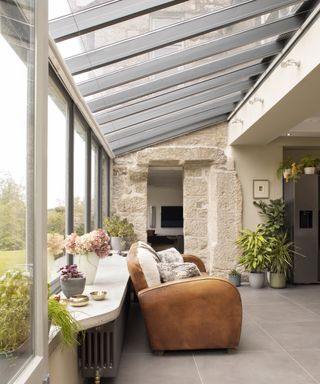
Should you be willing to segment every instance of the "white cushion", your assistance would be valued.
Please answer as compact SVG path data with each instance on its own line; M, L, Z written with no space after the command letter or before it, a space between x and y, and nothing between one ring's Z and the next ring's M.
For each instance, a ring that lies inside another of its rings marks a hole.
M157 253L160 260L160 262L167 263L183 263L184 261L182 256L178 250L172 247L172 248L167 249L159 252Z
M156 286L161 284L160 274L158 268L157 269L156 253L152 248L143 242L139 241L137 249L137 257L139 261L140 265L145 277L148 287ZM152 249L150 251L149 247ZM153 250L155 254L152 252Z

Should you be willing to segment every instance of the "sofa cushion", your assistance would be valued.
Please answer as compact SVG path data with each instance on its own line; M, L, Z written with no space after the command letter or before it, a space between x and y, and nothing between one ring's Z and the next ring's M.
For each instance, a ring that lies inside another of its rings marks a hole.
M160 275L162 282L167 282L177 280L199 276L201 275L200 271L197 266L193 263L176 262L170 263L161 262L157 264Z
M178 250L172 247L173 248L171 248L161 251L158 252L158 257L162 263L183 263L183 261L184 261L182 256Z
M139 241L137 248L137 257L143 273L146 281L149 287L156 286L161 284L160 274L157 265L159 261L157 254L149 245L143 242Z

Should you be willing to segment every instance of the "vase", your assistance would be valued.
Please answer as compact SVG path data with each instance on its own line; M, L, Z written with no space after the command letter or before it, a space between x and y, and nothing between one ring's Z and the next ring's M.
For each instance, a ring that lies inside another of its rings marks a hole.
M61 289L65 296L68 298L71 296L84 293L83 292L85 287L86 279L85 277L81 278L68 278L66 279L60 278L60 283Z
M249 282L251 287L256 289L260 289L264 287L265 285L265 273L263 272L250 272L249 275Z
M239 287L241 284L241 276L239 275L229 275L229 281L234 285L237 287Z
M279 289L287 287L286 286L286 277L284 273L272 273L271 271L270 276L270 286L273 288Z
M124 251L126 247L126 239L123 237L111 237L111 248L115 251Z
M315 174L315 167L305 167L304 169L304 173L307 174Z
M91 285L94 283L95 278L99 262L99 257L94 252L90 252L90 253L82 255L75 255L74 258L74 263L78 266L78 270L83 273L84 277L86 278L86 284Z

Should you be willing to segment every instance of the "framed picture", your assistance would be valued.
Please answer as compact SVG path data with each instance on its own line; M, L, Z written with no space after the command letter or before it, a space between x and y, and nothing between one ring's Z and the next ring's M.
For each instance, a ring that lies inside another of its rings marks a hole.
M269 197L269 184L270 184L269 180L253 180L253 198L256 199L268 199Z

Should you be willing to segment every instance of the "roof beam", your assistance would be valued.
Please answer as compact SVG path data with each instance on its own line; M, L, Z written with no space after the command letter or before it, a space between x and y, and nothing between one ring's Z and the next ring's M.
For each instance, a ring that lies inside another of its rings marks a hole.
M223 107L224 109L228 104L228 107L233 106L242 99L241 93L237 93L225 98L202 103L198 105L183 109L167 115L163 117L156 118L146 122L138 124L125 128L121 129L117 131L110 132L102 130L107 139L109 143L120 140L124 138L136 135L156 128L164 125L168 126L174 121L190 118L191 119L195 116L201 113L215 109Z
M88 33L94 30L106 27L133 18L168 7L187 1L185 0L120 0L111 3L101 4L75 13L60 17L49 22L49 28L51 36L58 42L77 36Z
M208 110L198 114L186 118L182 118L178 120L172 121L168 124L163 125L154 127L150 130L141 132L118 140L110 144L113 150L120 148L148 139L153 138L165 133L169 133L173 131L180 130L183 132L183 128L187 129L191 126L205 120L211 119L217 116L224 115L228 113L233 110L235 104L230 104L219 108L213 109Z
M70 57L65 61L73 75L78 74L132 57L181 41L223 28L238 22L247 20L251 18L292 4L297 3L302 0L251 0L217 11L213 12L185 21L145 34L111 45L103 47Z
M125 69L114 72L79 83L78 86L83 96L87 96L108 89L164 71L215 55L224 52L265 39L269 37L279 35L297 30L302 25L302 20L300 16L293 16L282 20L267 24L242 32L235 34L216 40L198 46L142 63L142 64L131 66Z
M234 55L230 56L187 70L137 86L133 88L129 89L103 97L98 98L87 103L93 113L107 108L119 104L150 94L204 77L212 75L226 69L255 60L275 55L279 53L283 47L280 42L274 42L243 51Z
M110 133L118 130L163 116L180 110L212 100L229 95L236 92L245 92L253 86L254 82L249 80L244 80L239 82L196 94L196 95L178 100L152 109L147 111L142 112L101 126L102 130Z
M120 155L146 147L156 143L162 142L169 139L179 136L183 135L202 129L209 127L227 120L228 114L225 114L205 120L199 122L186 127L186 125L182 128L159 134L159 135L152 137L148 139L141 140L132 144L129 144L125 146L115 148L114 151L115 155Z
M94 116L99 124L106 123L138 113L187 97L201 93L223 85L227 85L243 79L248 79L253 76L259 75L265 71L267 67L267 63L259 63L243 69L237 70L215 78L199 82L189 86L154 97L142 101L138 101L129 105L112 110L107 109Z

